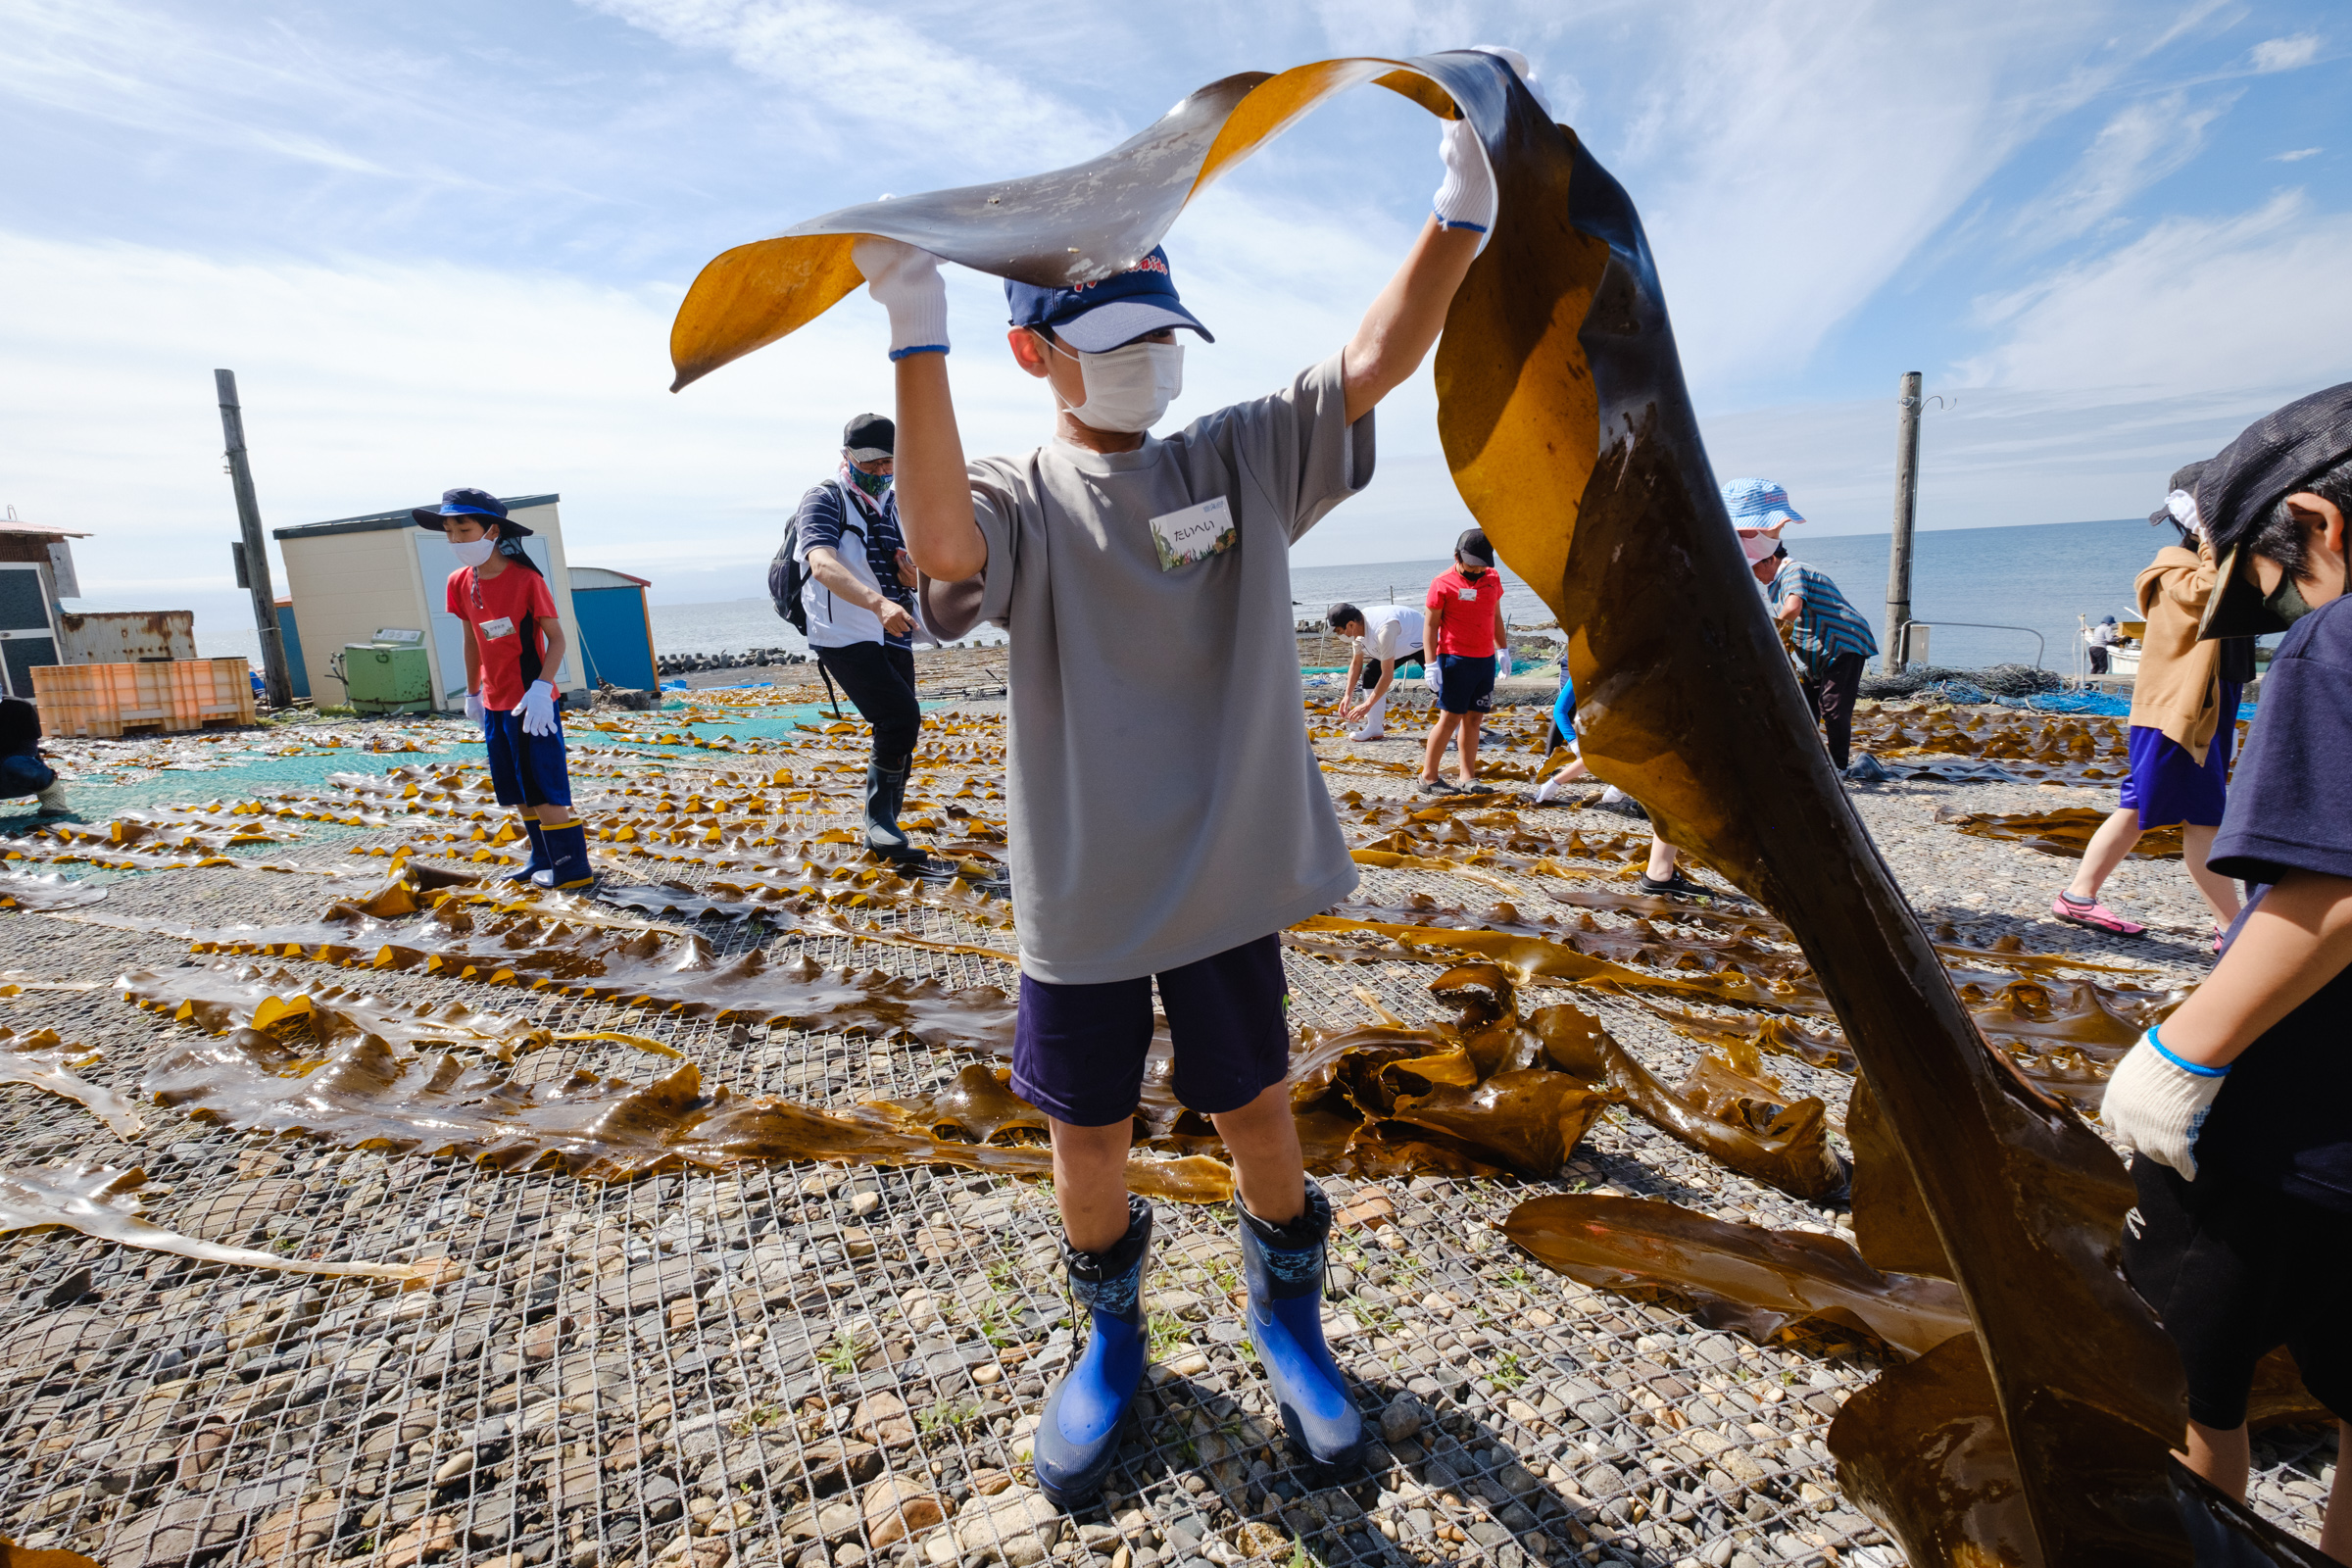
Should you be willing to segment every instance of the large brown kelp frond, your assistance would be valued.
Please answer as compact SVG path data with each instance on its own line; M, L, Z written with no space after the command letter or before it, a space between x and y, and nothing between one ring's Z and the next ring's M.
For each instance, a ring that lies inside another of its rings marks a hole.
M1102 276L1149 251L1197 190L1337 90L1371 79L1471 122L1486 149L1501 198L1491 240L1454 298L1437 359L1440 436L1458 489L1509 566L1541 594L1565 629L1589 762L1643 802L1659 829L1772 909L1800 945L1874 1094L1983 1346L1999 1425L2017 1462L2032 1541L2044 1560L2068 1565L2186 1562L2192 1551L2164 1456L2183 1418L2178 1361L2151 1315L2121 1279L2108 1190L2116 1158L2066 1105L2039 1093L1985 1045L1838 787L1724 514L1682 375L1660 285L1634 203L1572 133L1550 122L1501 62L1483 53L1449 53L1404 61L1349 59L1215 82L1102 158L1053 174L843 210L719 258L697 279L672 331L679 385L785 334L857 286L849 249L860 233L899 238L984 271L1054 285ZM1887 1509L1917 1562L1936 1561L1935 1477L1911 1475L1914 1506ZM1481 945L1492 960L1525 956Z

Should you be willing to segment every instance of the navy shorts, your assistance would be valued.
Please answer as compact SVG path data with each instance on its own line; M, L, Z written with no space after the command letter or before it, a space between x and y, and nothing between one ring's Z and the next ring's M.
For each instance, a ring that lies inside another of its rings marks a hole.
M1138 1104L1153 1030L1152 976L1094 984L1053 984L1021 976L1011 1078L1014 1092L1055 1119L1078 1127L1109 1126L1133 1116ZM1157 976L1160 1002L1169 1021L1173 1050L1172 1092L1192 1111L1210 1115L1241 1109L1289 1074L1287 990L1278 936L1271 934Z
M2136 810L2142 830L2179 824L2218 827L2223 820L2240 687L2225 682L2220 689L2223 717L2202 764L2158 727L2132 725L2129 732L2130 770L2121 792L2119 807Z
M484 742L497 804L510 807L571 806L571 795L560 717L553 735L533 736L524 732L522 714L490 710L483 717Z
M1493 656L1480 657L1439 655L1439 705L1444 711L1457 714L1490 712L1497 660Z

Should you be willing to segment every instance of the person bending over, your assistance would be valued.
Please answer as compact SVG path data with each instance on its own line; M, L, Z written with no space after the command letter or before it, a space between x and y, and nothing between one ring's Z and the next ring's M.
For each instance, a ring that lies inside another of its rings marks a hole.
M63 783L42 756L39 748L42 732L37 707L27 700L12 697L0 697L0 799L37 797L37 816L71 815Z
M1419 790L1425 794L1455 794L1476 789L1476 753L1483 717L1491 709L1499 650L1508 648L1502 609L1503 588L1493 549L1482 529L1466 530L1456 542L1453 566L1432 581L1426 598L1425 646L1435 655L1438 708L1426 745ZM1458 738L1458 785L1442 777L1442 765L1447 743Z
M1353 643L1340 717L1344 723L1358 722L1358 727L1347 736L1350 742L1377 741L1385 736L1385 710L1390 691L1401 664L1425 667L1423 613L1412 607L1375 606L1366 611L1346 603L1332 605L1326 618L1333 631ZM1365 692L1359 704L1354 698L1359 689Z
M1179 299L1164 250L1078 289L1005 284L1014 363L1050 387L1055 411L1047 444L1019 456L966 462L950 390L945 288L936 258L895 240L859 239L853 259L889 314L897 376L899 512L934 629L950 638L983 617L1009 631L1006 805L1022 970L1011 1087L1048 1115L1067 1274L1087 1320L1086 1345L1047 1396L1032 1449L1039 1487L1061 1506L1079 1506L1101 1488L1147 1360L1144 1298L1153 1211L1127 1192L1125 1169L1152 1020L1154 981L1173 1035L1175 1094L1214 1122L1236 1167L1247 1329L1293 1440L1315 1463L1346 1466L1361 1453L1363 1421L1320 1332L1331 1205L1304 1170L1287 1084L1290 1038L1279 931L1346 897L1357 876L1310 744L1298 696L1288 554L1295 540L1372 478L1375 406L1426 357L1494 212L1493 178L1466 122L1444 134L1446 177L1432 218L1348 345L1269 395L1214 411L1164 439L1150 434L1183 385L1181 330L1211 337Z
M2129 1053L2110 1079L2100 1116L2129 1151L2137 1200L2122 1238L2126 1271L2179 1348L2189 1393L2184 1463L2241 1501L2248 1482L2247 1401L2258 1360L2284 1344L2311 1394L2339 1419L2339 1451L2352 1456L2352 599L2346 599L2346 514L2352 514L2352 383L2288 406L2257 423L2216 459L2196 488L2224 557L2251 561L2255 587L2290 628L2278 649L2208 864L2259 888L2232 927L2213 975ZM2337 1561L2352 1562L2352 1489L2339 1462L2320 1546Z

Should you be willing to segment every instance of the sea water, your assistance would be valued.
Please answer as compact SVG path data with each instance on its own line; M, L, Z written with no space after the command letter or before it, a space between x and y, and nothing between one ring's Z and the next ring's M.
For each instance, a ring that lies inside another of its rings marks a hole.
M1993 632L1939 623L1931 633L1931 662L1963 667L2037 660L2060 673L2072 671L2082 617L2133 619L2132 577L2174 534L2135 519L1924 531L1915 536L1912 587L1913 618L1932 622L1977 622L2028 628ZM806 648L764 596L714 603L650 605L656 650L662 654L739 653L754 648ZM1298 618L1320 618L1332 602L1420 604L1445 559L1368 564L1296 567L1291 590ZM1792 555L1832 577L1885 645L1885 604L1890 536L1885 534L1812 535L1806 525L1790 525L1786 534ZM1506 569L1505 612L1515 625L1550 620L1550 611ZM207 624L198 628L204 654L252 654L255 638ZM969 642L1003 642L1003 634L986 627Z

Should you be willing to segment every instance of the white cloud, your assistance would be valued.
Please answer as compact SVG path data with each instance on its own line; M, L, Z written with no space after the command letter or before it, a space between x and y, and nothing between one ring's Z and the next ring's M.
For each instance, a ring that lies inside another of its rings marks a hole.
M1964 12L1892 5L1833 9L1777 0L1738 10L1696 5L1652 13L1663 57L1648 73L1606 159L1640 199L1694 386L1778 399L1830 330L1884 287L2003 163L2054 117L2093 96L2124 63L2096 42L2107 19L2098 7L1985 6Z
M2187 165L2204 148L2206 128L2236 101L2232 97L2191 109L2185 91L2128 105L2110 118L2071 172L2045 195L2021 209L2009 232L2038 246L2088 233L2140 192Z
M2252 68L2259 73L2276 73L2298 69L2307 65L2317 58L2323 40L2315 33L2303 33L2267 40L2255 46L2251 55Z
M2043 389L2141 386L2163 394L2173 389L2330 384L2352 376L2352 296L2340 287L2344 257L2352 243L2352 215L2316 213L2301 191L2288 191L2243 216L2221 220L2171 219L2114 252L2063 268L2031 286L1978 301L1979 321L2005 334L1998 346L1958 366L1963 384Z
M1023 172L1052 168L1089 156L1120 137L1056 94L1032 85L1037 61L1023 54L1002 63L959 50L947 40L967 16L942 12L910 21L870 5L834 0L580 0L584 4L685 49L717 50L746 72L789 87L819 120L839 121L896 148L923 148L936 165L992 165ZM1072 38L1066 28L1054 38L1054 57L1065 55ZM843 137L844 151L855 150L857 137Z
M2311 147L2293 150L2275 155L2267 161L2276 161L2285 163L2298 162L2322 153L2325 149L2320 147Z

